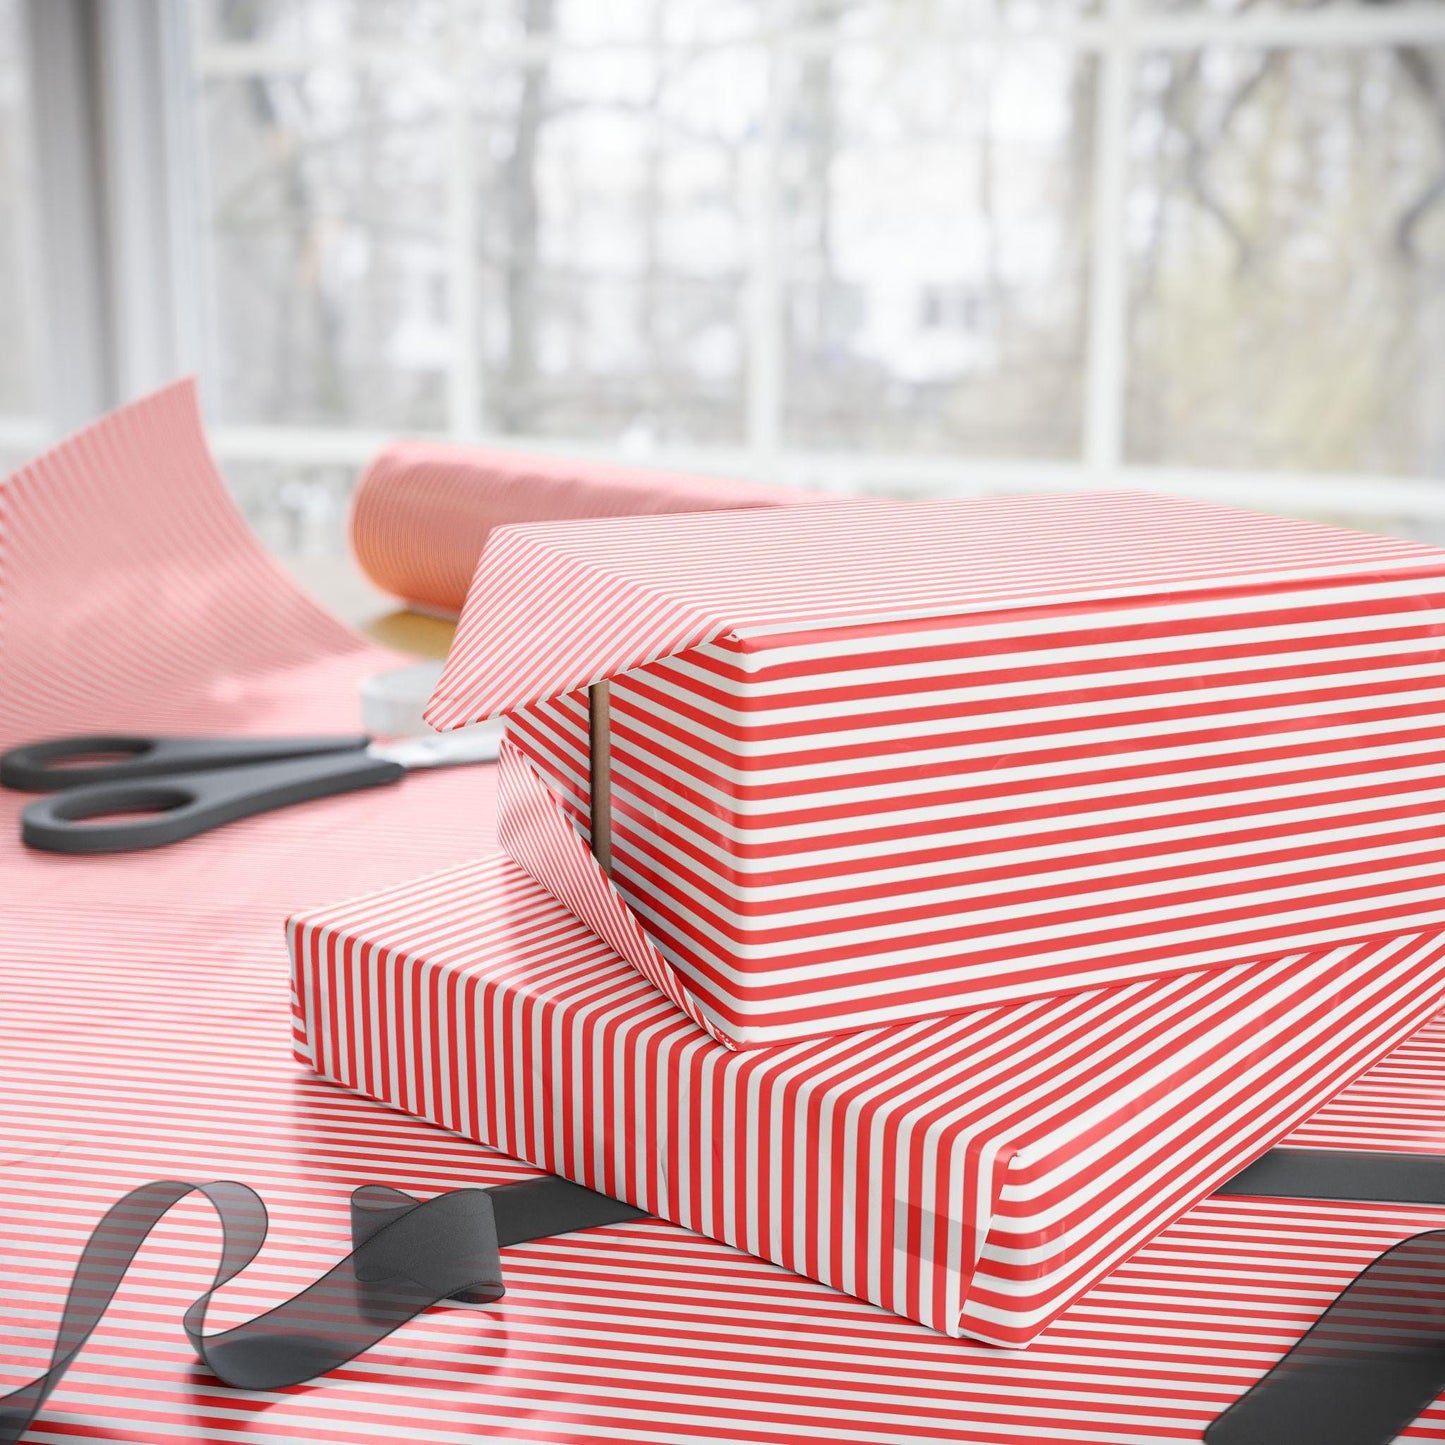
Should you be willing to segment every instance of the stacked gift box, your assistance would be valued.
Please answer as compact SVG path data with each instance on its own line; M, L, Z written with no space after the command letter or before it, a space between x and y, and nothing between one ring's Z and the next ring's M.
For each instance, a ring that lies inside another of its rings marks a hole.
M508 727L499 776L501 857L291 921L299 1055L328 1078L950 1334L1022 1346L1117 1263L1302 1122L1445 1003L1445 908L1438 882L1445 553L1420 545L1138 494L928 504L859 502L825 508L527 525L492 534L429 717L441 728L502 714Z

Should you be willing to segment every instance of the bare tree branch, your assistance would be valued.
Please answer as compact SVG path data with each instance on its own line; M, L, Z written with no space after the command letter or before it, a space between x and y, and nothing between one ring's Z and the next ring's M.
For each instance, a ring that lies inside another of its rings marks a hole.
M1438 135L1445 141L1445 100L1433 62L1425 51L1413 46L1398 46L1394 50L1395 59L1428 111ZM1397 220L1394 232L1395 248L1402 258L1411 263L1420 262L1417 238L1419 228L1445 195L1445 162L1436 174Z

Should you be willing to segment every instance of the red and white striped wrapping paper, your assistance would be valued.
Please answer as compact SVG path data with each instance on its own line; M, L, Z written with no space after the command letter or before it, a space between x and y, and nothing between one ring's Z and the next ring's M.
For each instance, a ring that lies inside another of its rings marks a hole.
M504 739L498 757L498 840L504 850L561 905L608 944L690 1020L727 1048L735 1047L695 1004L670 964L658 954L629 909L621 902L598 862L574 830L560 800L545 785L520 750Z
M589 764L585 683L611 675L612 884L712 1029L748 1047L1257 957L1374 930L1380 934L1445 923L1439 814L1445 799L1445 551L1194 503L1118 494L896 505L508 529L489 545L430 716L444 726L507 709L510 734L585 834Z
M1445 998L1445 931L1379 937L1304 953L742 1054L708 1037L515 862L498 857L291 920L298 1057L339 1083L940 1330L1008 1345L1025 1345L1097 1280L1421 1025Z
M858 1445L926 1441L963 1445L1197 1443L1205 1424L1268 1368L1368 1260L1410 1232L1445 1225L1443 1209L1217 1199L1200 1205L1102 1281L1021 1354L951 1339L672 1224L650 1220L507 1250L508 1296L486 1312L434 1310L341 1372L286 1391L252 1394L222 1388L196 1367L177 1320L208 1281L219 1241L213 1220L194 1202L163 1225L28 1439L53 1445L122 1440L138 1445L379 1445L506 1441ZM294 907L458 862L476 851L489 821L490 768L419 775L403 785L255 818L171 850L96 860L25 853L14 824L24 796L0 793L0 1390L45 1369L67 1282L89 1231L118 1194L152 1177L243 1178L263 1190L273 1214L273 1242L217 1304L216 1328L252 1315L302 1288L348 1248L346 1193L376 1179L418 1193L525 1177L530 1167L299 1071L291 1056L278 919ZM6 744L64 725L273 730L354 726L356 683L387 660L296 594L242 527L207 459L188 393L178 388L131 408L0 485L0 676L0 736ZM1297 1140L1320 1147L1445 1150L1445 1022L1435 1021L1318 1113ZM1445 1408L1433 1407L1402 1439L1445 1441ZM167 571L166 556L206 540L207 569ZM153 578L170 577L166 603L155 598Z
M774 486L604 463L578 457L545 456L435 442L401 441L385 447L363 472L353 499L349 528L352 550L357 562L378 587L424 610L455 617L461 610L479 557L490 532L498 526L555 519L660 514L805 504L826 499L819 494Z
M225 488L208 449L193 382L181 381L107 416L0 481L0 747L57 733L140 731L358 731L360 678L406 660L357 636L296 588L251 530Z
M1022 1353L952 1339L661 1220L639 1222L513 1248L503 1256L509 1294L488 1311L434 1310L340 1372L290 1390L253 1394L224 1389L195 1366L177 1319L208 1281L219 1240L213 1219L198 1205L161 1227L99 1330L29 1436L39 1445L122 1440L134 1445L396 1445L461 1445L470 1441L763 1445L1198 1445L1205 1424L1261 1375L1368 1261L1409 1233L1445 1226L1445 1209L1219 1198L1202 1203L1101 1281ZM120 906L122 886L93 868L74 869L65 911L19 899L0 913L0 984L5 996L0 1057L0 1390L45 1367L66 1284L90 1228L122 1190L152 1177L240 1178L260 1187L273 1211L273 1238L259 1262L223 1293L214 1328L249 1317L303 1287L348 1248L346 1193L371 1179L429 1195L442 1189L523 1178L531 1168L298 1070L288 1051L275 931L266 916L293 891L273 882L264 903L228 908L244 881L212 854L212 887L174 898L165 909ZM1445 1150L1445 1021L1436 1021L1325 1108L1298 1139L1315 1146ZM1401 1435L1404 1441L1445 1441L1445 1404ZM319 847L297 862L309 890L330 865ZM23 860L7 829L0 850L7 886ZM244 854L265 865L278 851L263 835Z

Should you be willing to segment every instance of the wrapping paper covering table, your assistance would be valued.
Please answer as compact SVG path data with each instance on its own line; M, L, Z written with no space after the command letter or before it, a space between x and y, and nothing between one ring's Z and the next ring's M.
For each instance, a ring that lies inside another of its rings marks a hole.
M200 1206L165 1225L30 1438L50 1442L422 1442L635 1440L1012 1442L1187 1442L1286 1348L1367 1260L1408 1233L1445 1225L1445 1210L1219 1199L1203 1204L1109 1276L1022 1354L952 1340L667 1223L643 1221L510 1251L507 1298L486 1313L436 1310L336 1376L267 1397L229 1392L195 1368L177 1320L206 1275L216 1235ZM293 1293L347 1247L345 1198L353 1184L374 1179L418 1192L518 1178L530 1168L316 1079L291 1059L282 916L460 862L481 851L491 807L488 769L261 817L169 852L96 860L24 855L15 839L19 797L0 797L0 1388L39 1368L76 1255L101 1210L125 1188L159 1175L246 1178L275 1206L274 1238L257 1266L217 1302L217 1328ZM0 485L0 665L0 737L7 743L67 726L117 725L269 730L353 725L356 680L388 662L297 598L248 541L194 449L173 475L112 426L35 475ZM1325 1109L1295 1138L1312 1146L1445 1150L1445 1023L1435 1022ZM157 526L162 555L194 526L212 526L228 577L203 606L201 577L160 597L146 586L160 560L146 539ZM127 427L163 434L167 457L183 453L188 400L172 393L129 417ZM56 610L98 574L114 578L108 601L54 647ZM1445 1441L1445 1409L1434 1407L1404 1438Z
M455 1442L475 1440L789 1441L1088 1442L1197 1442L1204 1424L1263 1371L1371 1257L1406 1234L1445 1225L1445 1210L1219 1199L1202 1205L1103 1281L1024 1353L954 1341L668 1224L643 1222L508 1251L509 1296L486 1313L435 1311L337 1376L271 1397L237 1396L196 1372L175 1320L205 1270L212 1223L165 1227L100 1335L52 1402L36 1440ZM517 1163L298 1073L278 1035L278 949L270 931L235 932L185 962L211 974L184 988L169 957L177 934L142 916L116 929L82 916L51 940L44 973L28 968L10 1006L77 1037L76 1056L58 1064L49 1039L16 1033L5 1064L4 1363L15 1380L37 1364L75 1255L103 1205L123 1188L158 1173L236 1175L259 1185L278 1208L274 1243L234 1299L237 1320L297 1289L346 1247L344 1198L350 1185L373 1178L421 1192L521 1176ZM1323 1146L1445 1149L1445 1107L1437 1082L1445 1060L1445 1025L1438 1023L1327 1109L1301 1137ZM1405 1438L1445 1441L1445 1410L1435 1409ZM108 965L96 969L96 935L103 937ZM37 1155L37 1120L53 1133Z

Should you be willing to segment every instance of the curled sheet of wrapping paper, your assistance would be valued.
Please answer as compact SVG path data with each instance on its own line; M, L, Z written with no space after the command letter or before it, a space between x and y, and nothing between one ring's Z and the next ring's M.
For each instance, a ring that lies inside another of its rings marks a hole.
M9 745L21 737L90 730L267 731L287 727L355 727L358 681L377 667L402 661L352 633L297 589L265 551L233 503L209 456L192 383L179 383L106 417L0 482L0 742Z
M460 613L482 548L493 527L515 523L805 504L826 499L822 495L794 489L562 457L535 455L441 443L398 442L381 451L361 478L351 510L350 537L355 558L377 587L424 610L454 617Z
M113 413L0 482L0 748L53 735L95 732L262 734L359 731L362 681L408 660L355 634L301 592L264 550L230 497L209 453L192 383L181 382ZM172 904L182 899L233 912L273 934L298 897L322 901L472 856L493 845L493 769L473 767L410 777L388 797L363 792L255 818L153 855L118 855L90 867L75 860L9 849L4 856L5 893L38 902ZM0 831L13 840L25 796L0 791Z
M144 1285L125 1284L79 1365L46 1404L47 1439L87 1436L156 1445L264 1440L442 1445L462 1439L780 1442L790 1440L1189 1442L1271 1364L1367 1263L1404 1236L1445 1225L1441 1208L1239 1199L1208 1200L1108 1278L1021 1355L952 1340L672 1225L647 1220L514 1249L506 1257L507 1296L486 1312L435 1311L340 1372L310 1385L256 1395L226 1389L197 1368L178 1321L201 1284L215 1228L199 1201L180 1203L140 1254ZM12 826L23 798L0 793L0 1311L0 1393L46 1369L66 1288L90 1229L121 1193L155 1178L251 1180L271 1204L273 1243L210 1310L220 1329L294 1296L349 1247L346 1203L353 1187L374 1180L418 1194L532 1177L534 1169L318 1080L292 1061L280 920L289 912L452 866L484 850L495 811L489 767L418 776L385 793L358 794L252 820L170 850L95 860L24 854ZM7 743L96 725L264 731L354 728L357 682L395 659L355 638L292 589L250 539L212 472L188 387L143 402L0 485L0 734ZM1298 1137L1313 1147L1445 1151L1445 1025L1436 1024L1326 1109ZM1445 1409L1435 1405L1405 1438L1445 1439ZM154 603L162 575L176 611ZM185 555L208 574L186 580Z

